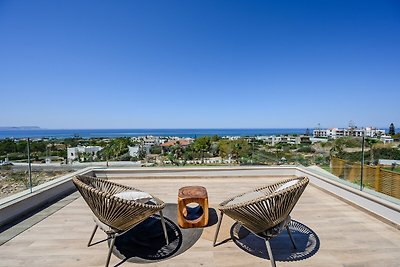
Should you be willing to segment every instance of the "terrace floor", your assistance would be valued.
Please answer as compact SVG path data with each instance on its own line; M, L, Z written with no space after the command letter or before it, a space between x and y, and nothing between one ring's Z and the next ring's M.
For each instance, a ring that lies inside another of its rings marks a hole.
M400 266L399 260L400 250L400 231L391 226L327 193L310 184L305 191L291 214L293 219L303 224L313 231L319 237L319 249L311 256L300 261L276 261L278 266ZM94 225L90 211L83 199L79 196L78 198L4 244L0 248L0 266L104 266L108 248L106 242L90 247L86 246ZM192 185L201 185L207 187L210 205L215 208L217 204L231 196L256 187L278 181L280 178L263 178L250 176L233 178L220 177L166 178L161 179L149 177L145 179L134 178L115 180L120 183L130 185L153 194L157 196L167 203L176 203L178 189L183 186ZM162 261L144 264L143 266L271 266L269 261L246 252L230 240L213 248L212 243L216 224L203 229L200 237L192 247L180 255ZM233 222L225 216L218 240L221 241L229 238ZM111 258L110 267L122 261L113 255ZM105 234L99 230L94 239L98 240L104 238ZM134 266L138 264L127 262L122 266Z

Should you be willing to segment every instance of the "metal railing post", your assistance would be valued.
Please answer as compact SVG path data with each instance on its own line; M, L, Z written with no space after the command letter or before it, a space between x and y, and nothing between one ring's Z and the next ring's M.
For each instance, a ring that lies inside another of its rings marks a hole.
M29 179L29 183L30 191L32 194L32 174L31 167L30 150L30 138L28 138L27 141L27 146L28 162L28 167Z
M364 190L363 189L363 177L364 161L364 153L365 137L365 133L363 134L362 143L362 155L361 166L360 171L361 169L360 185L360 191Z

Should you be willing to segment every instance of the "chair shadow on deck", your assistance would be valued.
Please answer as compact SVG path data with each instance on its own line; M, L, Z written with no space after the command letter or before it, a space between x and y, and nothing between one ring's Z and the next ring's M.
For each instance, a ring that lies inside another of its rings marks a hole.
M287 231L283 231L280 235L269 240L273 251L273 256L276 261L299 261L313 256L319 249L320 245L320 241L316 233L305 225L297 221L292 220L289 225L289 229L290 229L298 249L294 249L291 242ZM264 239L254 234L241 225L240 223L236 222L231 228L231 238L236 245L247 253L265 259L270 259L266 249L266 245Z
M114 255L123 260L115 266L119 266L126 261L136 263L153 263L169 259L183 253L194 245L201 236L203 231L203 228L194 228L182 229L177 224L177 205L168 203L163 210L168 235L169 243L168 245L166 244L162 228L160 222L160 217L155 215L147 219L124 234L116 238L115 246L113 250Z
M206 227L209 227L213 225L217 224L218 220L218 216L216 210L213 208L208 208L209 216L209 218L208 223Z

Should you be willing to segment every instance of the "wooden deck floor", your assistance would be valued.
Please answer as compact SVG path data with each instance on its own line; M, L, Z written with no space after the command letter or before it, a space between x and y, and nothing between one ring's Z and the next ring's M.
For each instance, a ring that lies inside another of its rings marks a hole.
M312 229L318 235L320 242L320 248L314 255L301 261L289 262L277 262L277 266L400 266L399 258L400 252L400 231L384 223L364 212L324 192L313 186L309 185L292 213L292 218ZM108 244L103 243L89 248L85 247L93 227L91 213L84 200L80 197L74 201L0 247L0 266L104 266ZM183 186L192 185L201 185L206 187L208 191L210 206L214 207L228 197L252 188L277 181L278 179L247 177L228 179L228 178L214 178L170 179L124 179L117 182L131 185L156 195L167 203L176 203L178 189ZM204 229L201 237L194 246L182 254L167 260L156 263L145 264L142 266L253 266L271 266L267 260L246 253L231 241L213 248L212 241L216 225ZM222 224L219 241L229 237L229 230L233 222L228 219ZM121 261L112 255L110 267ZM96 238L104 237L104 233L98 232ZM126 262L122 266L134 266L135 264Z

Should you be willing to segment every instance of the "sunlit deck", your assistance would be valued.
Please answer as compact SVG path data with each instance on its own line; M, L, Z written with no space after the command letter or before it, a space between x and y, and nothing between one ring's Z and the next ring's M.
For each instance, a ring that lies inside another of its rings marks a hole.
M308 227L316 234L319 240L319 246L310 256L299 261L277 261L277 266L399 266L400 244L400 231L394 227L322 190L310 183L292 213L292 218ZM94 225L90 209L78 193L73 193L77 198L4 244L0 248L0 266L104 266L108 247L106 242L90 247L86 246ZM215 208L218 203L238 193L278 181L280 177L263 177L250 173L232 178L222 175L214 175L209 171L206 178L196 173L190 178L182 172L177 179L170 176L159 178L163 174L154 173L145 178L140 178L140 174L133 175L129 178L116 178L116 182L133 186L156 195L167 203L176 203L178 189L183 186L192 185L201 185L207 188L211 208ZM179 255L157 262L142 264L144 266L270 266L269 260L249 254L230 240L213 248L212 243L216 224L203 229L200 237L192 247ZM224 217L218 241L228 240L233 222ZM109 266L116 266L121 260L113 255ZM94 239L99 240L105 237L104 232L98 231ZM136 263L126 262L122 266L134 266Z

